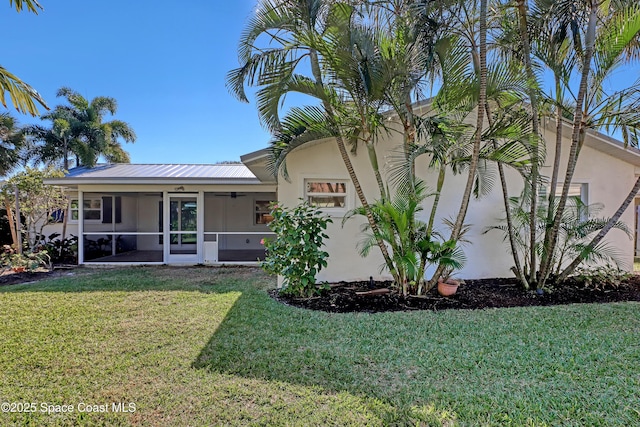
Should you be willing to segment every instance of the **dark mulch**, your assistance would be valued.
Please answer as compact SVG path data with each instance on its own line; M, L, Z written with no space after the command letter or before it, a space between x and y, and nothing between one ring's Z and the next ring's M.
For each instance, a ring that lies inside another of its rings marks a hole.
M56 277L67 274L71 267L57 267L50 271L26 272L15 273L6 271L0 277L0 286L4 286L25 283L35 282L49 278Z
M441 297L434 288L427 295L419 297L405 297L394 291L381 295L357 295L356 292L364 292L373 290L368 282L358 282L333 284L318 297L308 298L294 298L279 294L276 289L271 292L272 297L286 304L299 307L330 312L375 312L420 310L475 309L529 306L545 306L578 303L601 303L627 301L640 301L640 276L633 275L617 288L608 288L604 290L595 289L570 280L562 285L545 291L542 295L522 289L515 278L506 278L471 280L466 280L460 286L456 294L450 297ZM373 289L390 288L391 282L375 282Z

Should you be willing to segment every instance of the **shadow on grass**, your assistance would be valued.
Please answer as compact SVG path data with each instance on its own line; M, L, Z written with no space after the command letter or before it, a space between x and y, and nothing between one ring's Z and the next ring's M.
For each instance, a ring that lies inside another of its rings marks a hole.
M103 268L88 268L80 267L71 271L44 277L37 281L7 285L0 285L0 293L31 292L110 292L167 291L187 291L209 293L222 293L230 291L237 291L239 285L245 282L255 281L257 276L265 276L258 267L192 266L187 267L159 266L131 266L129 267ZM264 287L275 286L275 278L262 285Z
M433 405L425 394L414 393L415 373L395 369L411 366L401 360L398 366L391 366L387 363L397 349L381 350L386 345L394 346L395 342L384 344L376 333L388 333L375 326L376 334L369 334L369 321L375 318L366 314L330 314L286 306L272 299L261 290L245 288L242 293L192 365L193 368L254 379L300 385L332 394L346 393L361 397L367 410L386 425L449 425L457 418L451 410Z

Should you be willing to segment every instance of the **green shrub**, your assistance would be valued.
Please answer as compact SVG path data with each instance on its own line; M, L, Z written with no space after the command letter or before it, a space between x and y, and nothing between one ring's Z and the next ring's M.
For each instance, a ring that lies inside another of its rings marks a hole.
M322 250L323 239L328 238L324 231L332 220L321 215L320 211L310 206L306 203L302 203L291 209L283 208L277 204L273 204L271 214L273 218L269 225L270 229L276 234L276 239L262 239L266 250L266 258L260 265L267 273L282 275L284 279L282 292L303 297L309 297L319 293L319 289L316 285L316 275L322 268L327 266L328 253Z
M20 254L11 245L4 245L2 248L2 254L0 254L0 263L3 269L22 269L26 271L34 271L39 268L46 267L48 268L50 264L50 258L46 250L36 251L31 251Z
M604 266L588 268L580 267L576 269L575 273L572 277L576 282L583 285L588 288L599 290L611 289L612 288L616 289L626 280L630 278L631 274L615 266L614 266L608 264Z

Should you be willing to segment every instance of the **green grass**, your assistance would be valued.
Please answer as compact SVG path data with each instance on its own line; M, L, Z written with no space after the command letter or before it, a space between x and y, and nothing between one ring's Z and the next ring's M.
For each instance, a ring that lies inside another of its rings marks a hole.
M404 312L373 314L327 314L284 306L270 299L264 290L276 284L257 269L165 268L133 268L113 270L78 270L74 277L0 288L0 402L27 402L76 405L134 402L135 413L0 413L0 425L498 425L640 425L640 305L632 303L439 312Z

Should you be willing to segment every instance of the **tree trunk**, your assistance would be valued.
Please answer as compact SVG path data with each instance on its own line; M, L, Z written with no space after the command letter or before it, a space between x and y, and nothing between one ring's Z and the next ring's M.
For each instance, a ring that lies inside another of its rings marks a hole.
M6 210L12 239L13 245L17 246L17 237L15 220L11 206L8 197L4 197L5 210Z
M477 112L477 118L476 131L473 146L473 151L470 162L467 181L463 195L461 205L449 240L457 240L462 229L468 208L477 170L484 122L484 106L486 102L487 80L487 45L486 41L487 37L487 0L480 0L480 17L479 48L480 52L479 57L480 64L479 77L479 94ZM430 279L428 289L432 288L436 284L438 279L444 271L444 266L439 265L436 270L434 276Z
M378 226L372 213L371 208L365 196L348 154L344 141L338 130L337 134L335 138L342 159L355 189L357 195L362 205L366 212L366 216L371 230L375 237L376 241L391 275L392 275L397 282L397 273L391 257L385 243L381 238ZM323 88L322 75L317 54L314 50L310 50L310 58L312 73L316 80L316 84ZM335 114L331 105L326 99L321 99L328 116L335 126Z
M551 181L550 182L550 190L548 200L546 227L547 228L552 224L554 211L555 199L555 194L558 183L558 179L560 164L560 159L562 150L563 120L561 104L561 98L560 94L561 88L561 84L559 76L555 72L554 74L556 89L556 136L554 158L554 162Z
M586 124L583 121L583 107L586 95L588 82L594 50L596 34L598 4L591 2L591 9L585 42L586 46L581 75L579 90L577 95L572 134L572 140L562 192L555 215L553 225L545 234L542 259L541 258L539 277L540 279L538 287L543 287L546 281L552 266L552 259L557 243L560 224L567 202L569 189L578 159L578 155L581 147L581 140L584 136L585 128Z
M433 228L434 223L437 209L441 195L442 190L446 174L446 165L442 164L441 165L439 170L436 191L428 223L427 230L427 235L431 235Z
M514 261L514 266L512 270L525 289L529 289L530 285L522 269L517 250L510 207L508 189L503 166L501 162L497 162L502 191L503 201L506 215L507 229L512 257ZM492 119L491 110L488 102L485 102L485 111L489 125L492 126ZM493 144L495 150L499 147L495 139Z
M633 187L626 198L615 213L609 220L605 226L590 242L585 249L584 253L595 247L613 227L632 202L640 189L640 177L638 177ZM562 272L557 279L560 282L567 278L585 258L579 254Z
M529 242L532 249L530 252L530 272L529 283L536 283L536 252L534 249L537 238L536 227L536 216L538 200L539 152L538 144L540 140L539 114L538 110L536 88L534 85L535 79L535 75L532 68L530 44L528 32L527 19L527 9L525 4L525 0L518 0L517 5L519 20L519 30L522 43L525 68L526 73L532 112L532 131L536 140L534 153L532 157L532 163L530 179L531 191L530 214L529 223L530 231Z

